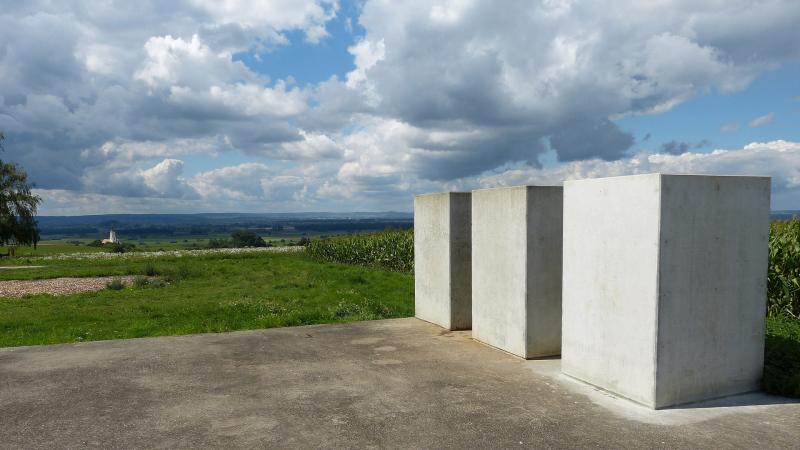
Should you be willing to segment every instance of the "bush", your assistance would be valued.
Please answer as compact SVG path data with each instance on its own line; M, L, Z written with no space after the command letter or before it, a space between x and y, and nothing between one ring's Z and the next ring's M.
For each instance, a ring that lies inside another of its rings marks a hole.
M125 288L125 285L123 281L119 279L114 279L106 284L106 288L110 290L121 290Z
M168 269L163 271L163 281L168 283L183 280L191 277L195 274L190 267L185 263L181 263L181 264L174 266L168 268Z
M137 288L160 288L166 286L166 284L163 280L156 278L150 278L142 276L136 276L133 281L133 286Z
M161 288L166 286L166 282L162 279L154 278L155 279L150 279L148 282L148 286L152 288Z
M111 247L111 251L114 253L124 253L128 252L136 250L135 249L135 245L131 243L114 243Z
M207 244L207 248L213 249L224 248L229 248L231 247L231 243L227 240L223 239L217 239L213 238L209 240Z
M762 387L767 392L780 395L800 397L800 320L795 320L783 318L775 319L767 319L767 331L765 351L765 360Z
M247 230L241 230L234 232L231 236L231 243L234 247L238 248L245 247L266 247L267 245L265 241L259 236L255 232Z
M150 277L155 276L159 274L158 270L153 262L147 262L144 267L143 271L145 275Z
M138 276L134 278L133 282L133 286L136 288L143 288L148 286L149 282L148 278L143 276Z
M306 252L311 258L320 261L383 267L391 270L407 272L413 271L414 258L413 253L413 231L407 230L405 231L386 231L378 233L337 237L315 240L308 243L306 247Z
M767 313L769 317L783 317L800 318L800 220L795 219L788 221L776 221L771 223L769 245L768 300Z

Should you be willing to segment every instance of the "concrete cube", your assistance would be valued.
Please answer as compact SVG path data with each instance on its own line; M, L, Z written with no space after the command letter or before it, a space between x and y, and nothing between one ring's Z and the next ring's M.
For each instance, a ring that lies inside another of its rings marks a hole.
M759 389L763 363L770 192L770 178L652 174L565 182L562 370L565 374L655 409Z
M546 357L559 354L561 342L561 280L563 191L561 187L521 186L506 188L477 190L472 192L472 295L473 338L524 358Z
M469 329L471 325L471 214L470 193L446 192L415 196L414 207L415 304L415 313L416 317L451 330Z

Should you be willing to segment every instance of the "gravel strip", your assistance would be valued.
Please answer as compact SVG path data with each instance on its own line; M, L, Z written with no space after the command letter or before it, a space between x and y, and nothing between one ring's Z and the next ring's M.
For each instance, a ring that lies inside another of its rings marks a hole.
M65 277L59 278L32 280L16 280L0 281L0 297L21 297L27 295L43 294L60 295L66 295L90 291L98 291L106 288L106 284L113 280L118 279L129 285L133 282L134 276L107 276L105 277L97 277L75 278Z
M75 253L61 254L37 257L30 257L25 259L32 261L61 260L84 259L127 259L169 256L178 257L183 257L200 256L214 254L236 254L259 253L294 253L306 251L304 246L279 246L277 247L239 248L205 249L160 251L146 252L138 252L138 251L122 253L101 252Z

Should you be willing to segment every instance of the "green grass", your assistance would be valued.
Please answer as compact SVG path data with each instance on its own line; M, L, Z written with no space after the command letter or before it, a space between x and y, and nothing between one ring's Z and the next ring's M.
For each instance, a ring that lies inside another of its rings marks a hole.
M413 316L413 276L407 274L371 268L314 262L301 254L262 254L220 255L102 260L46 261L43 269L22 269L0 273L5 278L46 278L60 276L116 275L155 273L158 281L151 284L59 297L40 295L19 299L0 299L0 346L34 345L95 340L227 331L311 324Z
M159 235L143 237L122 235L118 237L124 242L135 245L135 251L178 250L200 248L206 248L210 239L217 239L230 240L230 233L207 235ZM97 235L77 237L51 238L41 241L37 250L30 247L18 247L17 256L42 256L54 254L64 254L80 252L107 252L111 250L107 247L91 247L86 245L94 240L107 237L107 235ZM311 239L319 238L319 233L304 234L289 231L276 234L260 235L264 240L274 246L289 245L298 241L304 237ZM73 243L80 242L79 246ZM7 250L0 250L1 253Z
M800 397L800 321L786 318L768 318L767 323L767 331L765 351L765 362L763 382L763 387L766 392L793 397Z
M18 247L15 250L17 258L24 257L33 257L82 252L99 252L108 251L108 249L95 247L91 247L84 245L76 245L61 241L56 240L54 241L43 241L38 244L36 248L24 246ZM8 253L8 247L0 248L0 253ZM9 260L2 260L4 265Z

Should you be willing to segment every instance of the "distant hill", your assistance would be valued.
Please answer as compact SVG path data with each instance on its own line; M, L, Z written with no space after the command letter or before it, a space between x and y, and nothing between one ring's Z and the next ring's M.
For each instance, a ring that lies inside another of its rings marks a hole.
M778 211L773 211L771 214L771 219L776 220L788 220L794 218L800 218L800 210L780 210Z
M238 229L250 229L261 232L279 232L291 230L298 233L327 233L382 230L388 228L413 228L413 212L359 212L337 213L318 212L300 213L210 213L188 214L121 214L70 216L37 216L41 233L45 238L79 236L94 236L105 235L111 227L123 235L149 236L160 235L208 235L229 233ZM800 210L780 210L771 212L771 220L787 220L793 218L800 218Z
M151 235L205 235L227 233L239 229L249 229L266 232L292 230L303 233L308 232L339 232L381 230L387 228L411 228L413 224L413 214L401 212L360 212L338 213L313 212L309 213L211 213L189 214L118 214L75 216L37 216L41 233L45 237L87 236L106 233L112 227L122 235L146 236Z

